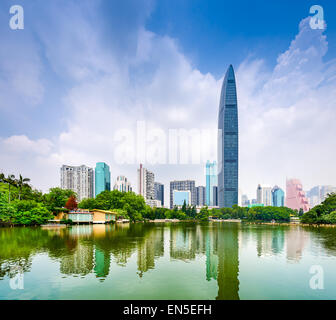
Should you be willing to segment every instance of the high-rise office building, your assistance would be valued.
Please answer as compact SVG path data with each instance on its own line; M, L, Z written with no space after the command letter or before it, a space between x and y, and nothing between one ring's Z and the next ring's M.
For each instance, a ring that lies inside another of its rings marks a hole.
M334 187L330 185L318 185L320 186L315 186L305 193L308 200L310 208L312 208L317 205L318 205L325 200L329 193L330 194L336 192L336 187Z
M274 186L272 190L272 206L278 207L282 207L284 206L284 202L285 196L284 191L279 187L278 186Z
M203 186L199 186L197 187L196 188L196 205L202 207L206 205L206 188Z
M136 171L138 171L138 193L143 196L145 200L155 200L154 185L154 173L150 171L145 168L140 163L140 168Z
M257 203L261 203L260 204L262 203L262 188L260 184L259 184L257 188L256 195L256 199Z
M95 172L95 196L96 196L102 192L108 190L109 192L111 188L110 179L110 171L109 167L106 163L102 162L98 162L96 165Z
M131 192L132 190L131 184L125 176L118 176L115 182L113 189L122 192Z
M326 198L327 198L329 194L334 193L336 193L336 187L329 185L323 185L321 186L320 199L322 203Z
M213 206L218 206L218 188L217 186L213 186Z
M154 186L155 200L157 200L161 201L161 205L164 206L164 186L163 184L158 182L154 182Z
M238 112L235 75L233 67L230 65L227 71L223 82L220 99L218 121L218 203L219 207L231 207L235 204L238 204Z
M308 201L310 207L312 208L315 206L320 204L321 202L321 186L315 186L309 190L306 194Z
M269 186L262 186L259 184L257 188L257 202L258 204L262 204L265 206L271 206L272 204L272 188Z
M286 184L286 206L294 210L300 211L298 210L302 209L305 212L309 210L309 204L302 187L301 181L298 179L287 179Z
M196 200L197 202L196 193L195 181L191 180L184 180L182 181L171 181L170 184L170 208L172 209L174 206L174 190L179 191L190 191L190 196L191 200L190 201L190 205L195 206L197 205Z
M214 206L213 200L214 201L213 187L218 185L217 184L217 165L215 161L213 162L207 161L206 166L206 204L209 206Z
M250 203L250 202L247 195L245 194L244 193L241 197L241 201L242 207L246 207L251 204Z
M61 180L61 188L66 189L73 190L77 195L77 201L80 201L86 198L94 198L94 170L84 165L78 166L73 166L63 165L60 170Z

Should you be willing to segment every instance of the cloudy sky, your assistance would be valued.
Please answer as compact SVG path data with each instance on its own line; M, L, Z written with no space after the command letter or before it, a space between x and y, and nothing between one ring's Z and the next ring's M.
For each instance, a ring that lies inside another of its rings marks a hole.
M165 183L167 200L170 179L195 179L197 185L205 185L204 164L206 159L216 159L216 128L221 82L229 64L233 64L236 74L238 97L240 141L240 190L254 198L257 183L284 186L286 177L300 178L306 190L317 184L336 184L335 158L336 116L336 5L333 1L318 1L324 10L325 30L311 29L309 8L316 2L288 1L225 1L133 0L114 1L68 0L11 0L1 0L0 5L0 171L23 175L30 178L35 187L44 191L59 184L59 169L62 164L95 166L96 162L103 161L111 166L112 181L120 174L126 175L136 188L136 169L140 160L155 173L156 180ZM179 155L187 149L196 153L195 158L173 161L170 133L178 130L186 130L193 134L196 140L179 145ZM24 30L12 30L9 26L9 8L16 3L24 8Z

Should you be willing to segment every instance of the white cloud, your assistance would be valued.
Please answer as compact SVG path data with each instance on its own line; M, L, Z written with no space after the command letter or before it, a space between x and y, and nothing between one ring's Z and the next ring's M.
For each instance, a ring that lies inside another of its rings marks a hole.
M135 133L137 120L145 120L149 128L162 128L168 135L168 129L216 128L221 81L216 79L210 74L202 74L181 52L175 40L146 30L143 23L137 24L128 36L132 41L122 58L117 47L105 45L103 34L105 30L92 24L83 11L73 12L72 19L67 22L67 14L59 21L47 19L60 33L51 39L47 31L41 29L40 36L49 64L70 83L68 93L63 99L67 112L66 126L52 141L41 139L34 141L24 136L13 136L0 141L6 148L8 154L0 156L1 164L6 171L16 168L32 175L34 185L46 189L59 183L58 169L61 164L86 164L93 167L97 161L104 161L111 165L113 179L119 174L126 174L136 187L136 165L119 165L114 161L117 144L114 139L116 132L121 129L128 129ZM286 175L301 178L306 188L318 184L335 184L336 172L332 172L335 153L333 140L335 136L335 109L336 93L335 80L336 62L323 62L323 57L327 51L327 40L321 31L309 29L308 19L301 21L299 33L290 45L287 51L280 55L273 69L267 69L262 59L254 60L246 59L236 70L239 105L240 137L240 188L253 197L257 183L284 185ZM150 167L155 171L157 180L166 183L166 199L168 199L169 180L188 178L196 179L198 184L205 184L203 165L157 165ZM69 24L76 20L76 29L69 35ZM35 154L26 158L25 153L31 151Z
M31 179L31 183L37 188L45 191L50 187L58 185L59 177L57 167L57 163L53 158L51 153L54 147L52 142L46 139L41 139L33 140L24 135L19 136L13 136L6 138L0 138L0 172L4 172L6 174L14 174L17 176L20 174Z
M47 155L50 153L52 146L52 142L46 139L30 140L26 135L22 135L18 136L12 136L8 138L0 140L1 148L4 152L22 154L33 153L39 155Z
M335 104L335 83L331 78L323 58L327 51L328 44L325 35L318 29L312 30L309 26L309 18L301 20L299 32L287 51L280 55L274 68L270 73L264 73L262 61L246 61L240 65L237 73L238 83L238 94L240 107L241 151L240 169L241 187L253 196L254 190L251 181L255 184L259 183L278 184L284 187L286 177L296 177L302 179L305 189L317 184L335 184L336 174L332 169L335 156L334 141L336 129L333 125L336 119ZM335 68L335 62L329 62L329 68ZM260 73L262 84L258 79Z

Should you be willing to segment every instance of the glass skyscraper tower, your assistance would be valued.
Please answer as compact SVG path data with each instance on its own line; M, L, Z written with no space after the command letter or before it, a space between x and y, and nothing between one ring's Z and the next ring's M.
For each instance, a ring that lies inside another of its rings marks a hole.
M285 206L284 205L284 195L285 195L283 190L277 186L274 186L272 190L272 206L281 207Z
M217 195L214 195L214 187L217 186L217 166L215 161L213 162L207 161L206 166L206 205L211 206L215 206L216 204L214 203L216 199Z
M106 163L100 162L96 164L95 173L95 196L106 190L110 191L110 171L109 167Z
M236 86L235 76L233 67L230 65L227 71L223 82L219 106L218 127L218 203L219 207L231 207L235 204L238 204L238 118Z

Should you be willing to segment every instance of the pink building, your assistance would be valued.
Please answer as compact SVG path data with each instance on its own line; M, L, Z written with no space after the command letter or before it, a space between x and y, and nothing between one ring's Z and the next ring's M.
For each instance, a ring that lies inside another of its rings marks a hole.
M308 199L306 198L305 193L303 190L300 180L296 179L288 179L290 180L286 180L286 206L294 210L298 210L298 211L302 208L304 212L310 211L309 210Z

